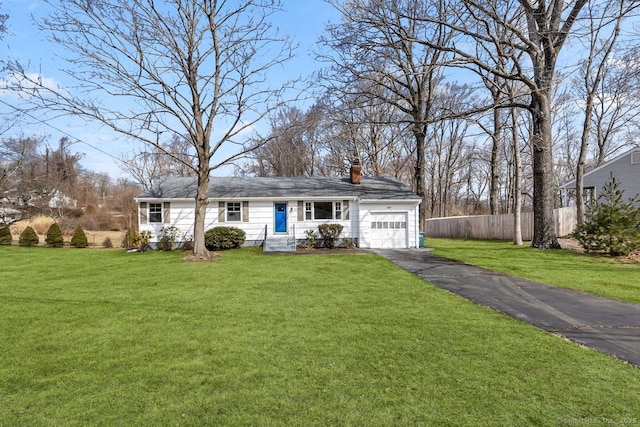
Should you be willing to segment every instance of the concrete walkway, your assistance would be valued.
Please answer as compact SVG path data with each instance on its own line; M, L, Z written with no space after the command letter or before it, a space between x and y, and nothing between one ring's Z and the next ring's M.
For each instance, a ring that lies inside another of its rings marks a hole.
M479 304L516 318L547 331L610 355L640 367L640 305L624 303L571 290L551 286L509 276L433 255L424 249L377 249L373 252L386 258L400 267L446 290Z

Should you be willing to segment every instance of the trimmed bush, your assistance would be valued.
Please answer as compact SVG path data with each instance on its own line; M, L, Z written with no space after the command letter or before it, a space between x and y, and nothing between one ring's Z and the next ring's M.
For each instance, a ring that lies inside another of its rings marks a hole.
M159 249L166 251L170 251L174 248L175 242L179 233L179 229L174 226L165 226L160 229L160 233L158 239Z
M45 242L48 246L53 247L64 247L64 240L60 229L57 223L54 222L49 228L46 234Z
M219 226L208 230L205 233L205 245L208 250L227 250L241 247L245 241L246 233L240 229L232 227Z
M102 243L102 246L105 248L113 248L113 244L110 238L108 237L106 237Z
M140 236L138 232L133 228L128 228L123 238L121 246L123 248L130 250L138 247L140 243Z
M318 228L321 237L323 241L323 246L330 249L335 247L336 242L340 235L344 227L340 224L321 224Z
M10 229L8 226L0 226L0 245L11 245L12 243L12 237Z
M27 226L22 232L19 237L19 246L37 246L39 243L39 237L31 226Z
M86 248L88 245L88 241L85 233L83 229L80 225L78 225L75 230L70 243L72 247L73 246L77 248Z

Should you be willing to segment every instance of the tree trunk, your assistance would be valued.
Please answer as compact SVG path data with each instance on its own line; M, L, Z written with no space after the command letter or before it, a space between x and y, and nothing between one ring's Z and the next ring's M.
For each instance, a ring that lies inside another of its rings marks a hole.
M490 166L491 171L490 190L490 214L495 215L499 214L499 210L498 206L499 200L499 181L500 177L499 162L500 143L502 126L500 120L500 112L499 108L493 108L493 131L491 136L492 140L492 144ZM492 94L494 105L499 104L499 94L497 90L492 90Z
M416 192L421 200L419 207L419 230L425 230L426 212L426 203L425 160L425 144L426 136L422 126L416 126L414 129L414 135L416 143L416 159L414 175L416 186Z
M577 226L584 224L584 213L585 209L584 196L584 166L588 145L589 133L591 126L591 120L592 100L588 97L587 106L585 113L586 114L582 132L581 143L576 171L576 214Z
M513 182L514 204L513 208L514 210L514 226L513 243L519 246L523 245L521 225L521 216L522 196L521 189L522 163L518 132L517 109L514 107L511 108L512 124L512 143L514 155L514 173Z
M533 198L534 220L533 240L531 246L540 249L560 249L555 230L554 211L555 192L553 170L553 165L550 108L550 83L543 85L539 85L539 89L532 93L531 111L533 122L533 132L532 139L533 157L534 193Z
M198 175L197 192L195 204L194 237L193 235L194 245L192 255L198 258L207 259L211 256L205 245L205 232L204 228L206 212L208 203L209 171L208 168L200 168Z

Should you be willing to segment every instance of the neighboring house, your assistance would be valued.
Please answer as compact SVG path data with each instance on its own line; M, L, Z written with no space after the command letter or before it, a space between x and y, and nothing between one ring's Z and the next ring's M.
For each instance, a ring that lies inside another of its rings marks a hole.
M418 246L418 206L421 199L407 187L398 181L390 178L361 178L358 164L352 168L351 178L254 177L211 178L209 189L209 201L205 222L205 230L218 226L230 226L240 228L246 232L246 245L259 245L280 239L288 240L291 247L296 242L301 245L305 240L305 231L314 230L318 235L318 226L327 223L336 223L344 226L340 239L352 238L360 248L409 248ZM162 226L174 226L178 228L181 236L190 236L193 232L196 188L196 178L167 178L158 181L152 187L135 198L138 205L139 231L150 231L153 236L151 241L156 242Z
M72 198L57 190L54 190L52 193L48 203L49 208L55 209L66 208L77 208L77 200L73 199Z
M640 148L635 148L585 173L583 179L584 187L585 203L595 202L603 192L603 186L609 181L611 174L620 182L618 189L624 191L623 196L624 202L640 193ZM562 206L565 207L575 205L576 199L575 195L576 191L576 179L563 184L559 187L562 200ZM636 204L640 207L640 201Z
M22 212L18 210L10 208L6 208L0 207L0 225L5 224L10 224L20 220L22 216Z

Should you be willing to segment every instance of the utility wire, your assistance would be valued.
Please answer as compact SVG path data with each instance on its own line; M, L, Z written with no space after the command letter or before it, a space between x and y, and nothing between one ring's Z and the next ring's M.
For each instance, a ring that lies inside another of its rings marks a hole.
M15 111L25 115L36 121L38 123L46 126L70 138L75 142L81 143L117 161L117 162L121 162L122 160L98 147L80 139L61 129L39 118L28 112L23 111L1 99L0 98L0 103L14 110Z

